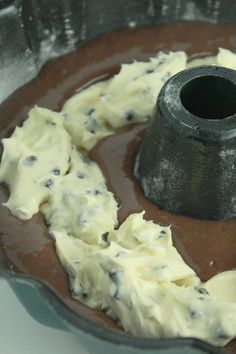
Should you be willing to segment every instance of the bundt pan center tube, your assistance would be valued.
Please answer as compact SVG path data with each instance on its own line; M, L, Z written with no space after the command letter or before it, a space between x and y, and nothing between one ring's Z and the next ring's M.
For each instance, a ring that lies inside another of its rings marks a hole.
M158 205L161 209L171 212L186 215L200 219L209 219L218 220L236 217L236 176L235 172L236 156L236 73L232 70L216 66L203 66L185 70L171 77L163 87L157 99L156 108L145 137L136 159L135 174L143 189L146 197Z

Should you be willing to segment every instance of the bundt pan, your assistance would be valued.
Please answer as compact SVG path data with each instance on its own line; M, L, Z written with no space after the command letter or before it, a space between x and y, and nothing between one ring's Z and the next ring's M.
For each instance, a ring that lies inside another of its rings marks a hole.
M138 26L151 24L170 23L183 20L188 21L200 20L210 23L236 23L236 0L125 0L39 0L0 0L0 103L6 100L13 92L26 83L36 77L44 63L50 59L66 54L78 48L89 40L99 35L128 25L133 22ZM79 313L73 310L73 304L68 305L69 301L63 301L57 294L54 289L41 280L27 275L22 272L17 274L17 269L12 268L11 263L7 257L8 251L2 246L1 239L8 239L3 227L7 224L10 231L12 219L7 210L1 215L0 226L0 275L6 279L26 309L36 320L45 325L73 332L79 339L82 345L92 354L106 353L113 354L122 352L131 354L146 353L174 354L181 353L222 353L222 350L196 339L182 339L160 340L135 338L124 333L113 325L111 320L107 319L107 324L102 320L98 313L81 305ZM25 240L18 247L26 247L31 235L27 234L23 225L23 221L16 221L20 240ZM37 216L34 220L34 227L31 232L44 234L47 230L42 231ZM53 273L51 258L47 267ZM66 284L64 274L61 287ZM42 252L47 252L47 244ZM0 120L5 118L0 115Z

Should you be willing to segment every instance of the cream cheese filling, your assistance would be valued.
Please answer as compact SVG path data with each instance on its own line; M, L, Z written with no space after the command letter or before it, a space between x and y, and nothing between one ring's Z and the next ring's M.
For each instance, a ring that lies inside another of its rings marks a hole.
M24 220L28 219L40 210L44 214L50 234L54 237L57 252L62 263L69 275L72 294L75 298L93 308L101 308L127 331L142 337L197 337L216 345L223 346L236 336L236 271L230 270L219 274L203 284L195 273L185 262L172 244L171 227L163 227L143 219L143 213L130 215L117 229L117 217L118 205L113 194L106 188L106 182L98 165L87 157L87 153L102 138L115 132L117 128L132 122L143 122L150 118L160 89L169 77L186 68L194 65L215 64L225 66L236 70L236 55L228 50L220 49L217 56L188 62L185 52L160 53L146 62L135 62L131 64L123 64L119 73L112 78L95 84L77 93L66 102L61 113L56 113L47 109L35 107L29 112L29 116L22 127L17 127L11 137L2 141L4 149L0 169L0 180L9 186L10 196L5 205L17 217Z

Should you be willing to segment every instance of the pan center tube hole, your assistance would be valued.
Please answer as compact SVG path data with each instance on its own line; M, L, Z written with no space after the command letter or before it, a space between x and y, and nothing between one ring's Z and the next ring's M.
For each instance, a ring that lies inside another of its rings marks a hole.
M219 120L224 119L233 115L236 113L236 86L233 82L228 79L215 75L207 75L203 76L194 78L186 83L181 90L180 95L180 99L182 104L187 111L194 115L204 119L217 119Z

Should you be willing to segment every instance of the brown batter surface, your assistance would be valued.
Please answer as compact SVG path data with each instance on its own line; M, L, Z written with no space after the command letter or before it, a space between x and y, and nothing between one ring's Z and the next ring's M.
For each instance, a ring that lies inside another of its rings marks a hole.
M77 51L48 63L41 71L38 77L20 89L0 106L0 138L9 136L16 125L21 123L27 116L29 109L35 105L49 108L58 111L62 105L78 88L102 77L109 76L117 72L121 63L134 61L133 59L144 60L154 55L160 50L184 50L192 57L216 54L218 47L223 47L236 51L236 25L215 25L197 22L184 22L170 25L132 29L123 29L103 36L84 45ZM122 129L113 136L105 138L91 153L92 157L99 162L110 188L115 194L121 205L119 213L119 220L123 221L130 212L146 211L145 218L164 225L171 224L174 244L184 259L196 272L201 279L205 280L221 271L236 268L236 220L220 221L201 221L160 211L157 207L145 199L141 189L132 175L134 160L139 144L145 132L144 124L130 126ZM41 215L37 215L27 222L19 220L12 216L8 210L0 205L0 256L4 257L10 269L16 272L34 276L47 282L74 311L86 318L106 327L112 327L117 331L121 332L112 321L100 311L90 309L76 301L70 296L68 278L56 255L53 240L49 237ZM4 187L0 187L0 204L7 200L7 193ZM236 353L236 341L233 341L225 348L232 353Z

